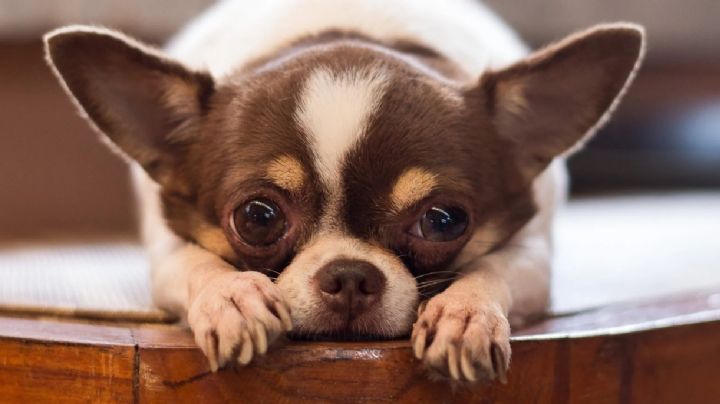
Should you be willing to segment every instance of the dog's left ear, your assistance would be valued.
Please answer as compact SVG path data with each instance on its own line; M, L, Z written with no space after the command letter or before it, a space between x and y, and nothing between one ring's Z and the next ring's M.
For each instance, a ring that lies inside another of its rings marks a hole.
M101 28L84 26L73 26L53 31L45 36L46 56L64 87L95 126L102 133L128 157L136 161L161 185L178 184L176 169L186 149L198 134L198 127L214 89L213 78L206 72L193 71L155 50L117 32Z
M479 85L471 91L471 97L482 97L481 102L486 106L497 133L513 144L517 163L525 180L530 181L543 170L556 156L567 153L577 147L600 125L615 106L638 69L644 50L644 32L641 27L629 24L610 24L598 26L571 36L560 42L540 50L522 61L502 70L488 73L481 77Z

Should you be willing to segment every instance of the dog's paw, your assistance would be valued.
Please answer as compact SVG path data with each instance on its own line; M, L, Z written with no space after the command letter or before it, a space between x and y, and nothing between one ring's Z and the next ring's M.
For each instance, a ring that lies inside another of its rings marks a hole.
M188 322L194 333L195 341L207 357L212 371L216 370L236 358L239 364L246 365L251 361L254 355L262 355L267 351L268 345L284 332L292 330L292 324L288 306L277 287L271 280L264 275L256 272L228 272L213 278L204 285L190 306L188 313Z
M490 379L496 378L505 383L510 360L510 328L507 320L500 307L492 302L479 302L461 294L444 292L422 304L418 310L418 319L414 326L411 340L414 353L431 372L460 381L474 382L483 377Z

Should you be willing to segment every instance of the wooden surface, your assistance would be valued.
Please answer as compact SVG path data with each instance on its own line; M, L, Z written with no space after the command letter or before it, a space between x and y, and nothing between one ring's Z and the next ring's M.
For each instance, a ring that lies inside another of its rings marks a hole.
M514 334L512 363L508 384L453 385L445 381L429 381L404 340L345 343L284 342L265 357L246 368L232 368L211 374L201 352L195 347L190 332L176 326L111 326L0 317L0 402L87 402L229 402L379 402L383 401L424 402L657 403L720 403L720 289L638 304L615 306L548 320Z
M133 378L135 374L135 346L130 329L76 324L67 324L7 318L0 318L0 402L14 403L19 402L39 403L50 402L56 403L89 402L133 402Z

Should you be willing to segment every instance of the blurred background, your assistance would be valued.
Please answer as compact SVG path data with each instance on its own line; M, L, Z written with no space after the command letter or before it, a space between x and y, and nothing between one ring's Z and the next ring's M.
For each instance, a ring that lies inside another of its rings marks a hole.
M608 292L622 298L720 284L720 49L720 2L712 0L534 0L489 0L489 4L510 23L533 48L595 23L623 20L641 23L648 29L649 45L646 63L611 123L580 153L570 159L573 199L566 215L561 216L558 234L560 276L556 274L555 287L587 306L607 301ZM40 37L47 30L69 23L91 23L117 28L159 46L183 24L213 2L209 0L0 0L0 251L12 251L11 246L63 241L134 240L136 226L125 164L100 143L65 96L43 61ZM33 259L5 261L19 267ZM124 257L137 265L135 252Z

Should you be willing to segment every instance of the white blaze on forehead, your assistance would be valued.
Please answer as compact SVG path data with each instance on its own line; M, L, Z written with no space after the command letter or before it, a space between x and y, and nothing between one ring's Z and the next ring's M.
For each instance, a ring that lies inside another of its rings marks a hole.
M322 179L331 189L337 187L341 162L347 152L364 134L369 120L379 105L385 90L387 79L385 72L376 68L359 69L335 73L324 68L320 68L312 72L306 81L302 90L298 109L295 113L295 118L306 133L316 156L316 165Z

